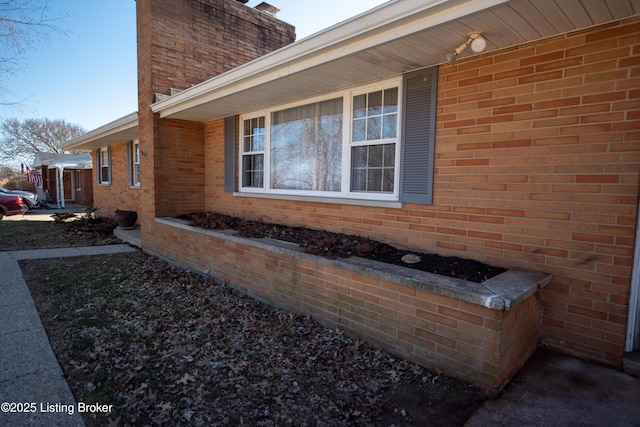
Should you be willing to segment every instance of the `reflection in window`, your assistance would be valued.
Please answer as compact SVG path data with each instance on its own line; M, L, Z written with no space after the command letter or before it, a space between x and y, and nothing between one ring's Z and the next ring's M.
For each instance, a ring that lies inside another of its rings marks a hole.
M394 188L395 158L395 144L383 144L379 145L369 145L354 147L352 149L352 191L387 192L393 192Z
M264 155L265 133L265 118L264 116L250 119L244 121L244 129L242 153L242 187L251 187L262 188L264 185Z
M353 96L352 133L352 144L358 144L352 148L352 156L351 191L358 192L394 192L395 157L398 115L398 87ZM384 140L389 143L380 144ZM376 144L372 144L375 140Z
M341 191L341 185L343 102L342 98L329 100L273 112L271 118L271 135L270 155L271 179L270 188L321 191Z

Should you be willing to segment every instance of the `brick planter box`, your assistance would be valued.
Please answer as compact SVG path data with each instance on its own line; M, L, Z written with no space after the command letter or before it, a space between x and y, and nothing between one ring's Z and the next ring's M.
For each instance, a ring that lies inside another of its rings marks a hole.
M295 313L308 314L326 327L343 329L349 335L419 364L471 382L495 394L499 392L528 359L538 347L542 317L539 289L551 281L551 274L517 269L507 271L481 284L358 258L331 260L305 253L294 244L270 239L252 239L235 236L233 231L212 231L189 226L184 221L171 218L157 218L155 223L157 242L171 242L156 254L201 273L208 270L210 275L257 299Z

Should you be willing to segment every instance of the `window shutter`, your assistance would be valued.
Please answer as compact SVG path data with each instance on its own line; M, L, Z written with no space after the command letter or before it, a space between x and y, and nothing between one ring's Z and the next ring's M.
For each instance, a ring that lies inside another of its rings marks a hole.
M437 81L438 67L430 68L416 71L404 75L404 102L401 171L400 193L401 201L407 203L432 204L434 164Z
M112 170L113 166L112 163L111 150L111 146L109 146L108 149L108 182L111 186L112 182Z
M100 158L100 149L96 149L95 151L94 149L95 161L95 179L96 183L100 184L100 173L101 169Z
M236 181L236 116L232 116L224 118L224 192L234 192L236 188L235 179Z

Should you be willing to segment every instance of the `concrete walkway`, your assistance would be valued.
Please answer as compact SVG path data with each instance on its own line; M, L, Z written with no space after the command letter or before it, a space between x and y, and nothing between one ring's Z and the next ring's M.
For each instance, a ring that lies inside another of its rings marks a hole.
M128 245L109 245L104 246L0 252L0 368L0 426L84 426L83 420L78 411L78 406L70 390L55 356L17 261L21 260L110 254L137 251Z

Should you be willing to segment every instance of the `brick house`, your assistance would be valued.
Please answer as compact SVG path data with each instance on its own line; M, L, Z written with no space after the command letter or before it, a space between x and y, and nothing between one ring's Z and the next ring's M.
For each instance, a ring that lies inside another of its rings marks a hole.
M569 5L561 0L393 1L295 43L294 27L233 0L169 1L137 0L139 110L68 143L66 149L92 151L95 162L94 204L107 214L123 208L139 211L142 248L198 271L206 271L255 297L289 310L307 313L328 326L338 327L402 356L464 378L498 392L539 346L621 369L626 354L638 349L640 253L637 235L640 162L640 6L635 2L577 0ZM361 260L331 261L316 258L283 244L242 239L228 234L195 229L174 218L181 213L212 211L264 221L360 235L414 250L466 257L510 269L506 274L474 286L454 280L396 271L390 273ZM472 42L479 32L487 45Z
M87 153L71 154L65 154L40 152L35 155L33 164L36 169L40 170L44 180L36 185L36 191L41 199L64 208L66 202L72 202L87 206L93 205L92 157Z

